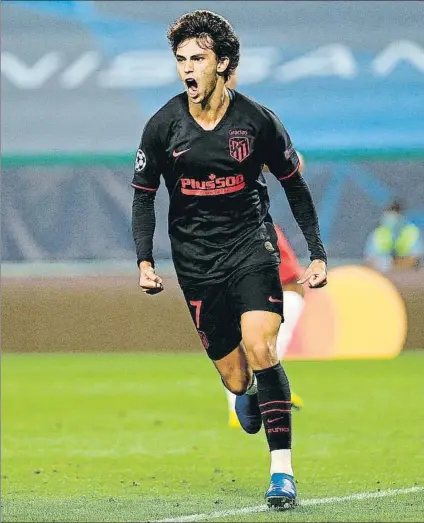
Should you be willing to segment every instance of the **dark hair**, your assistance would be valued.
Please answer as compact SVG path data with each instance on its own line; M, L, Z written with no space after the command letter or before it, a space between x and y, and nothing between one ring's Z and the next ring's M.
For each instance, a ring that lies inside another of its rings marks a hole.
M383 210L386 212L395 212L399 214L403 214L404 210L404 203L400 200L395 199Z
M200 46L212 49L219 60L227 57L229 60L229 64L226 70L222 73L226 81L233 73L237 67L240 56L240 45L239 40L231 24L223 17L210 11L204 10L198 10L183 15L168 28L167 37L175 55L180 44L187 39L196 38ZM208 42L210 37L211 42Z

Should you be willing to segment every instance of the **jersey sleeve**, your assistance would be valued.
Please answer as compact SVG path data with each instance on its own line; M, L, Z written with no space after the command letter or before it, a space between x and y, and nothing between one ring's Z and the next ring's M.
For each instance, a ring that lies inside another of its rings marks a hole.
M270 172L280 181L288 178L298 171L300 164L298 156L292 143L290 137L281 121L271 110L266 109L268 117L268 127L266 135L265 154L265 163L268 167Z
M160 176L162 172L162 167L164 155L163 148L161 147L158 124L152 118L146 125L143 131L140 145L137 151L134 166L134 175L131 185L136 189L155 192L159 188L160 182Z

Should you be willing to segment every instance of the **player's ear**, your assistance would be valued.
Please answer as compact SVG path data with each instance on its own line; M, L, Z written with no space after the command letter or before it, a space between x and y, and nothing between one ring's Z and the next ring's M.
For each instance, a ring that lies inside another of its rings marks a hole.
M217 68L217 72L221 74L226 70L229 65L230 61L228 57L224 57L218 60Z

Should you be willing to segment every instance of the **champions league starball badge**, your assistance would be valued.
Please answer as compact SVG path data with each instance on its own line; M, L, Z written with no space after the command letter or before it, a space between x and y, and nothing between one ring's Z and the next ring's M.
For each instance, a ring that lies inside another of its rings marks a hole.
M147 160L146 161L146 157L144 153L141 149L138 149L137 151L135 163L135 171L141 171L145 168Z

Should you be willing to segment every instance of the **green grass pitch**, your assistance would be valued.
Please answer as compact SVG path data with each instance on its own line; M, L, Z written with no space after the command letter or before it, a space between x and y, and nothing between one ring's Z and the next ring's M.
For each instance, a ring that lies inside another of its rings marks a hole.
M215 517L204 516L203 521L423 521L424 512L424 465L424 353L404 353L395 360L373 361L289 362L286 367L293 388L305 401L305 410L293 413L294 436L293 447L295 472L300 500L306 503L289 512L266 512L239 514L230 511L262 505L269 478L269 458L263 431L253 437L228 427L226 399L216 371L204 354L136 355L132 354L42 355L2 355L2 522L48 522L141 522L216 512ZM365 498L315 504L307 500L346 496L364 492ZM388 497L370 498L370 494L388 490ZM393 489L415 488L413 492L396 494Z

